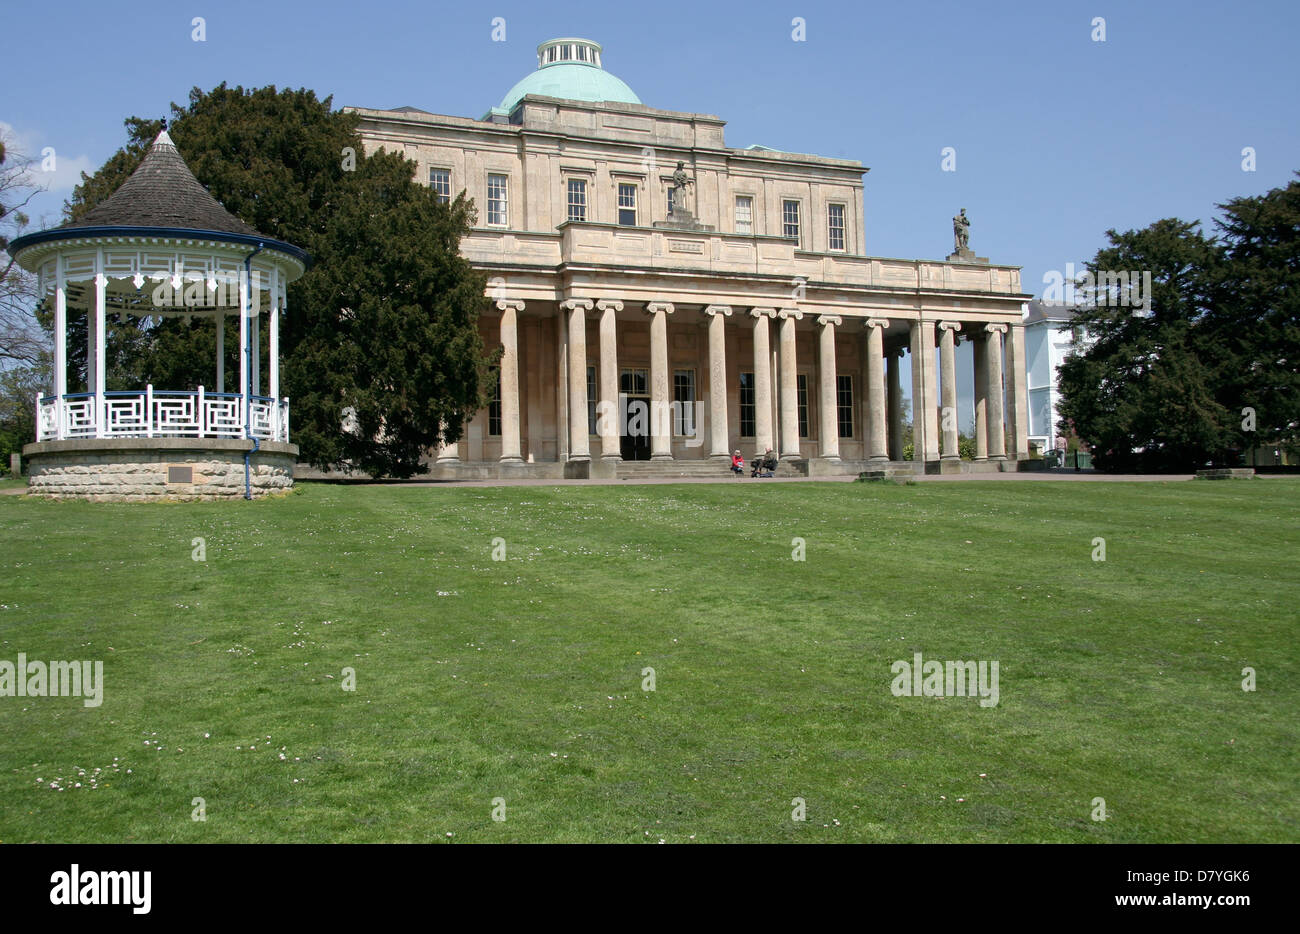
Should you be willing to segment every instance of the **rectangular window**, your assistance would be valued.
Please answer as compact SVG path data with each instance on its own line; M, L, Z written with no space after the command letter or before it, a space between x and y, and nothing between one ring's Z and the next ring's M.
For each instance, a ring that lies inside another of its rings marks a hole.
M488 436L500 436L502 432L501 385L501 375L499 367L494 367L494 387L488 409Z
M754 438L756 431L756 416L754 372L741 372L740 377L739 400L740 427L739 432L742 437Z
M641 368L624 368L620 375L620 393L630 397L643 397L649 395L648 382L648 370Z
M854 412L853 379L852 374L837 374L837 399L838 433L841 438L853 438Z
M845 250L845 210L843 204L829 204L828 209L828 249L833 250Z
M587 218L587 201L586 180L570 178L567 183L567 220L573 222L585 222Z
M735 233L740 234L753 234L753 200L751 196L736 196L735 201Z
M783 237L799 240L800 235L799 202L794 200L785 200L783 204Z
M637 192L637 185L628 183L618 183L618 224L625 226L636 226L637 222L636 200Z
M487 224L495 226L508 226L508 175L489 174L488 179L488 197Z
M673 385L673 431L676 436L694 437L696 433L695 404L695 371L691 369L674 370Z
M667 199L668 209L668 213L671 217L674 211L675 195L676 190L673 186L667 189L668 194Z
M809 401L808 378L806 374L797 374L798 433L801 438L809 438Z
M430 170L430 184L436 195L438 202L443 203L449 202L451 193L450 170L434 168Z
M597 382L597 368L593 366L587 366L587 398L588 420L588 432L592 435L596 435L598 393Z

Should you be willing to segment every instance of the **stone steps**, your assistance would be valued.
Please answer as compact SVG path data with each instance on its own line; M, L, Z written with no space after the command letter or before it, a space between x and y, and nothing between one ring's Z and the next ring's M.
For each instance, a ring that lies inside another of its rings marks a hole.
M620 479L720 478L732 478L729 463L704 460L678 460L674 461L624 461L615 467L615 476ZM774 474L778 477L795 477L806 476L806 470L802 471L789 462L781 462ZM749 478L751 468L747 465L743 478Z

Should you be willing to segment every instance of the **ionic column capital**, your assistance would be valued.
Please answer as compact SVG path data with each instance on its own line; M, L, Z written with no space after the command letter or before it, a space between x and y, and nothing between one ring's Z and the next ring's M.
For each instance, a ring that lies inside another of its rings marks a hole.
M749 313L751 317L758 319L775 317L777 313L775 308L767 307L756 307L751 309Z
M513 310L517 312L525 309L525 303L523 300L513 299L499 299L494 302L496 309L500 311Z
M645 305L644 311L648 314L655 314L661 312L668 314L674 313L675 307L673 303L667 302L650 302Z
M620 300L598 300L595 304L596 308L601 311L612 310L620 313L623 309L623 302Z
M789 319L798 320L802 320L803 312L797 308L787 307L781 308L778 312L778 317L784 320Z
M939 321L937 324L938 329L942 331L959 331L963 328L961 322L955 321Z
M843 322L842 317L837 315L820 315L817 319L817 324L824 326L840 326Z
M991 333L1006 333L1008 329L1008 325L1004 323L990 323L985 325L986 332Z
M868 330L878 328L888 328L890 325L890 320L886 318L873 317L869 317L863 320L864 328Z
M711 317L718 315L728 316L732 316L732 309L730 305L710 305L704 308L704 314Z
M565 300L560 303L560 307L569 311L576 310L589 311L593 306L593 300L580 298L571 298Z

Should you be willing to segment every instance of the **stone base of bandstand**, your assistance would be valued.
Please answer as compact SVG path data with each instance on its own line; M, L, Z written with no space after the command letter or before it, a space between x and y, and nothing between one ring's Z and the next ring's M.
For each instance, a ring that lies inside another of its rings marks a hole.
M112 502L233 500L245 497L245 452L249 453L249 488L253 498L288 492L293 484L298 447L292 444L262 441L255 451L253 442L241 439L118 438L37 442L25 446L22 453L29 466L28 495L60 500L71 499Z

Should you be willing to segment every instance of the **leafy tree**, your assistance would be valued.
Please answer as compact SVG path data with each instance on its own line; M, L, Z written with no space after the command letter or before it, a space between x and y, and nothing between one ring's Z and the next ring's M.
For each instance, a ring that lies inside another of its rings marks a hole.
M1237 198L1219 206L1225 217L1216 223L1222 233L1225 264L1220 288L1222 299L1212 308L1205 323L1206 344L1216 349L1215 374L1219 401L1229 410L1235 445L1243 450L1262 444L1279 444L1294 454L1300 453L1300 182L1291 181L1286 188L1274 189L1259 197ZM1254 430L1248 430L1248 414L1253 412Z
M1087 328L1087 350L1070 356L1060 367L1059 376L1063 399L1059 409L1061 432L1072 426L1093 449L1096 464L1103 469L1187 469L1206 460L1225 458L1231 449L1230 412L1215 398L1214 363L1204 355L1198 327L1216 301L1221 258L1217 244L1202 234L1198 223L1166 218L1140 231L1106 231L1111 245L1099 251L1087 267L1094 277L1113 271L1151 272L1151 312L1104 300L1076 311L1075 322Z
M396 153L365 154L354 115L331 109L331 98L319 101L312 91L228 88L224 83L208 93L194 88L185 107L173 104L169 132L193 173L228 210L266 235L301 246L312 255L314 267L289 288L288 311L281 321L282 384L292 401L293 437L303 459L324 468L348 463L374 475L405 477L426 471L419 457L442 441L459 438L466 420L485 403L489 359L476 328L487 282L459 253L459 242L474 222L474 205L463 195L446 204L414 179L415 165ZM111 381L173 389L194 386L212 372L216 341L212 323L170 319L146 324L110 322ZM128 144L78 187L66 207L70 219L79 216L121 184L138 165L162 124L134 117L127 120ZM226 336L227 372L236 372L237 339L231 322ZM70 339L70 366L84 373L84 360L72 354L85 340ZM355 413L355 430L344 429L344 410Z
M1151 270L1153 284L1150 314L1102 303L1082 309L1075 317L1090 333L1086 351L1068 358L1061 368L1061 426L1072 425L1093 447L1096 464L1104 469L1187 469L1207 463L1240 464L1243 450L1265 442L1300 452L1300 182L1258 196L1238 198L1218 206L1223 213L1215 238L1204 237L1197 224L1165 219L1139 231L1107 232L1111 244L1087 265L1094 276L1106 270Z

